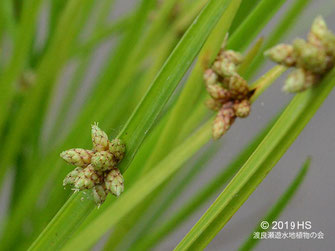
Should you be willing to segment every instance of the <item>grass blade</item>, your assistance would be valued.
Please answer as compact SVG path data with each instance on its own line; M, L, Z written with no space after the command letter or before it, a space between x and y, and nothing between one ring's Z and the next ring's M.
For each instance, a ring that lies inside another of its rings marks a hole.
M66 203L58 213L59 214L66 215L66 219L63 221L59 221L57 214L49 224L53 226L57 226L58 232L55 234L49 231L49 227L45 228L41 235L35 241L28 250L59 250L61 247L72 235L73 228L69 228L65 225L75 225L77 228L85 218L85 213L75 213L78 212L84 212L88 213L96 206L92 198L92 194L88 192L86 193L77 193L72 196ZM82 203L85 201L87 203Z
M290 185L267 214L262 220L263 221L271 222L277 219L282 212L290 201L294 195L295 195L306 176L307 173L310 165L310 158L308 158L305 162L296 176ZM251 234L249 238L246 241L239 249L240 251L244 251L251 250L256 246L259 240L260 239L255 239L253 238L253 234ZM264 232L265 230L260 227L260 221L256 228L252 231L255 232Z
M276 13L281 6L287 1L285 0L261 0L252 12L237 29L233 34L229 41L228 46L236 50L241 51L245 49L246 47L255 37L268 22Z

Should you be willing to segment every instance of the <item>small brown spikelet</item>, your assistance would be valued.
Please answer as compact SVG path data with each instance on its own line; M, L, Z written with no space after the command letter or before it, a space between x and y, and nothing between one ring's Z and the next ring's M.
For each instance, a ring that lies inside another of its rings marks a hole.
M230 98L230 94L228 90L226 90L218 80L218 77L216 73L211 69L207 69L204 74L204 78L205 84L207 91L213 99L220 99L227 100Z
M214 111L218 111L222 106L222 104L225 102L223 101L211 98L210 98L205 101L205 105L210 109Z
M108 194L108 191L105 185L106 184L100 184L102 185L97 185L93 187L92 191L93 195L93 198L96 204L99 206L105 201Z
M109 170L115 167L117 163L117 162L113 154L108 151L99 151L101 152L97 152L92 156L91 163L95 170L104 171Z
M243 118L247 117L250 113L251 107L250 101L247 99L245 99L241 101L235 101L234 106L235 115L238 117Z
M213 139L216 140L218 139L228 130L235 120L235 115L233 107L233 102L228 102L224 104L214 120L212 131Z
M108 173L105 179L106 188L113 194L117 197L121 196L120 195L124 190L124 179L119 169L115 168Z
M74 186L75 188L80 190L89 189L102 182L102 178L100 174L95 171L92 165L89 165L89 166L81 171L78 175L75 181Z
M117 138L115 139L113 139L109 144L109 149L110 153L114 155L114 159L115 159L117 163L121 161L122 160L124 156L126 151L126 147L122 140Z
M226 60L231 62L237 66L243 62L243 55L240 53L233 50L221 50L218 56L218 59L221 60Z
M207 69L204 74L203 76L205 83L206 86L208 86L212 85L217 84L218 80L218 75L211 69Z
M211 85L206 87L207 90L211 97L215 99L219 99L226 100L230 99L231 96L230 92L221 85L219 84L214 84L216 85Z
M106 133L98 127L97 123L96 123L92 125L91 133L93 146L94 150L99 151L103 151L108 150L108 137Z
M81 167L77 167L66 176L63 181L63 186L70 185L74 185L75 182L78 176L83 170Z
M247 98L249 94L249 87L247 82L245 79L238 75L234 75L224 80L228 86L231 96L233 99L237 99L239 100Z
M80 167L85 167L91 163L91 157L93 156L94 152L94 151L79 148L76 148L65 151L63 151L60 155L60 157L64 159L67 163Z

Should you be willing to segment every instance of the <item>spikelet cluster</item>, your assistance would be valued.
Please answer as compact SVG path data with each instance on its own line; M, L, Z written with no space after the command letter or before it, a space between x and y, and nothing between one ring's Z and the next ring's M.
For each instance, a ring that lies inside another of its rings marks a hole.
M117 138L109 141L107 134L99 128L97 124L93 124L91 131L93 149L89 150L78 148L71 149L63 152L60 155L66 162L77 167L66 176L63 182L63 186L70 185L76 190L92 189L94 200L99 205L103 203L109 192L118 197L124 190L124 180L120 171L117 167L118 163L123 159L126 150L125 146L121 140Z
M206 101L207 108L218 112L214 120L212 131L213 139L218 139L228 130L235 120L236 116L242 118L249 116L251 106L249 101L250 97L250 92L247 81L237 73L237 67L243 62L243 56L239 53L232 50L224 50L224 45L218 55L211 68L207 69L204 74L204 79L207 91L211 97L211 98Z
M280 44L266 51L265 54L267 56L272 60L278 63L286 66L295 68L289 75L283 88L284 92L301 92L317 84L323 76L333 68L335 63L335 36L327 27L326 23L320 15L314 21L307 37L307 41L299 38L294 40L292 44Z

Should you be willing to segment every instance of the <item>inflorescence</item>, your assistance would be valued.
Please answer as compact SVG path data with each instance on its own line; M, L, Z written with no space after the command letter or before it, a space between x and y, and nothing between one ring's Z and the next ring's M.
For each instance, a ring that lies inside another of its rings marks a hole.
M288 67L296 67L289 75L283 88L284 92L301 92L313 86L319 82L321 78L333 68L335 63L335 36L328 28L323 18L320 16L314 20L306 41L299 38L293 41L293 44L280 44L266 51L264 55L268 56L271 60Z
M91 133L93 145L93 150L89 150L78 148L71 149L63 152L60 155L66 162L77 167L66 176L63 182L64 186L69 185L73 186L76 191L88 189L92 189L95 202L99 205L104 202L109 192L118 197L124 190L124 180L120 171L117 167L118 163L123 159L125 152L125 146L120 139L114 139L110 142L106 133L99 128L97 124L93 124L92 127Z
M224 46L223 46L211 68L207 69L204 74L204 78L207 91L211 97L206 103L207 107L212 110L217 111L217 114L214 120L212 131L213 137L214 139L218 139L228 130L235 120L236 117L244 118L248 116L251 108L250 99L250 90L247 81L237 73L237 67L243 62L243 56L239 53L232 50L224 50Z

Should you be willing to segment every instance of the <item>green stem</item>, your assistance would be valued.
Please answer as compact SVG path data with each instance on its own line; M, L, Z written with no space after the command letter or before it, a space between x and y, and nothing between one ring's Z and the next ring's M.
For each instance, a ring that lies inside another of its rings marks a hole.
M70 238L73 233L73 230L78 228L83 220L85 219L86 215L92 211L96 206L93 200L92 196L91 191L82 192L74 193L44 230L31 246L28 250L60 250L64 243ZM60 231L53 232L54 226ZM69 225L73 226L70 228L66 227ZM58 217L61 215L66 218Z

